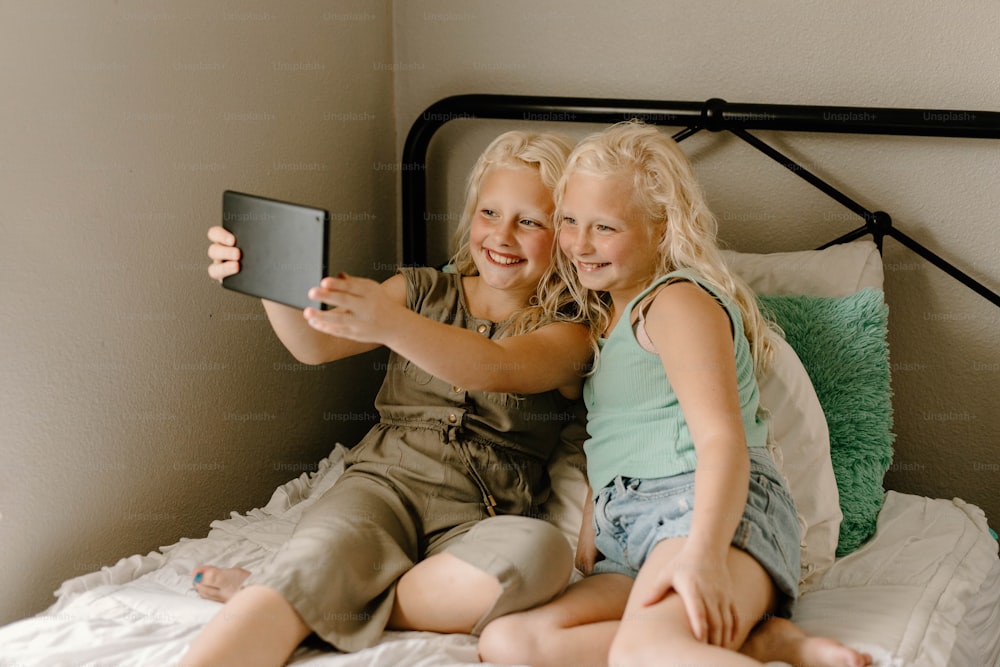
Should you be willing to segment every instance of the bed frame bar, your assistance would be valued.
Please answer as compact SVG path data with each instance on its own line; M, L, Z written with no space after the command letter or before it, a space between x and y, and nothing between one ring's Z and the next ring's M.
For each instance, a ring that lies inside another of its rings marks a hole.
M1000 139L1000 112L892 108L746 104L731 103L715 98L702 102L690 102L538 96L472 94L447 97L428 107L413 124L405 141L402 158L403 254L404 264L425 264L427 260L426 235L426 157L432 137L444 124L457 119L487 119L608 124L636 118L651 124L684 127L673 136L679 142L702 130L730 132L796 174L861 217L862 226L819 247L850 241L871 234L881 252L884 236L891 237L999 307L1000 295L976 280L894 227L890 216L882 210L873 212L753 135L748 130Z

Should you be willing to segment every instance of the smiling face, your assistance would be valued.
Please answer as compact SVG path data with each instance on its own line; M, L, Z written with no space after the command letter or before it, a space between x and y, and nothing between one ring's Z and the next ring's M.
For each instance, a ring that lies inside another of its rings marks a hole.
M567 178L560 209L559 245L561 250L573 265L583 288L609 292L616 307L622 307L651 282L657 271L659 260L659 238L655 237L653 226L633 203L631 185L622 177L605 177L576 172Z
M554 207L551 194L536 171L529 168L501 168L488 170L481 183L476 208L471 221L469 241L472 257L482 280L492 288L533 293L550 263L554 232L552 218Z

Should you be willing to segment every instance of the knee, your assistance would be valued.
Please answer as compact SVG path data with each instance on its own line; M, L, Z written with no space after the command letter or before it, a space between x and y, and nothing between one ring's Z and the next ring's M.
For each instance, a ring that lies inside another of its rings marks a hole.
M612 641L608 654L608 663L609 667L619 667L627 665L642 664L634 661L641 659L642 656L636 655L637 652L634 647L619 641Z
M717 664L712 660L718 660L717 647L696 640L683 634L669 634L665 626L662 633L658 631L654 636L619 631L612 641L608 651L607 660L608 667L633 667L637 665L651 665L664 664L664 655L670 656L670 664L679 665L696 665Z
M565 588L573 571L573 554L568 541L558 528L543 520L517 516L499 516L482 521L467 536L463 544L456 547L460 556L471 563L504 562L506 567L492 571L506 591L505 595L514 595L522 599L522 606L508 608L507 612L519 611L551 600Z
M662 653L659 653L659 657L656 655L649 655L650 652L640 645L633 642L627 642L621 641L617 638L612 641L607 658L609 667L630 667L636 665L656 664L658 659L662 659Z
M528 622L522 614L512 614L494 619L481 632L478 645L479 658L484 662L506 664L531 664L540 651L541 634L537 622Z
M556 527L546 522L540 521L532 526L533 538L526 542L529 546L521 561L531 564L522 569L523 584L527 589L535 591L538 595L537 603L547 602L563 591L572 575L574 564L574 555L566 538Z

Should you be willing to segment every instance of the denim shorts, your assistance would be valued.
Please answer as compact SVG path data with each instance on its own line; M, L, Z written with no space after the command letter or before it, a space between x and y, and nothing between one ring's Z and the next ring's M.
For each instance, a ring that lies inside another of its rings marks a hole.
M618 573L634 578L656 544L665 539L689 536L693 514L694 494L694 472L664 478L641 478L617 477L594 496L595 545L605 558L596 563L592 573ZM795 507L782 476L765 448L750 448L750 480L747 504L732 541L734 546L750 554L767 571L780 593L777 613L787 617L798 594L800 567L800 528Z

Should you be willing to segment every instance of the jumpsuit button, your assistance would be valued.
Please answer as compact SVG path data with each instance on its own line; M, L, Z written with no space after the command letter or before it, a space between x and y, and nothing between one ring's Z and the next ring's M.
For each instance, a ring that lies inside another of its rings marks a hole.
M481 334L487 333L486 332L488 328L486 324L481 324L477 327L477 331Z
M458 419L456 415L453 413L448 415L447 420L449 423L453 424L457 423Z
M453 393L460 393L462 392L462 388L458 387L457 385L453 385L451 389Z

